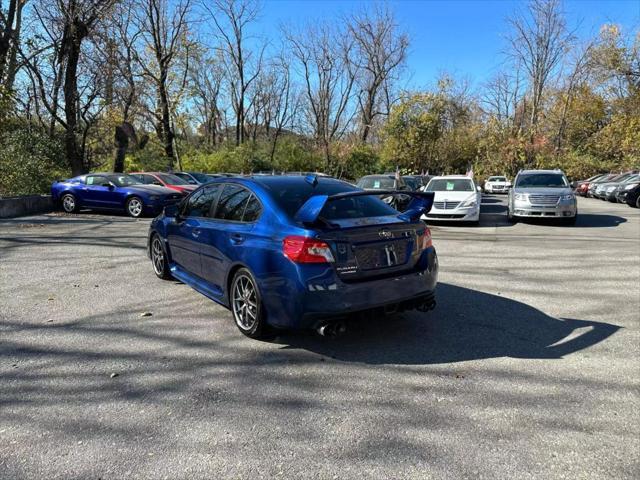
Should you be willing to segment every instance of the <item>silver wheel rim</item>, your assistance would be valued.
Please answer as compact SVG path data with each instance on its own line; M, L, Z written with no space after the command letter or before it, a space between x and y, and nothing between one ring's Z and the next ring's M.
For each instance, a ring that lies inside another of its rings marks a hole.
M142 206L141 201L136 198L134 198L129 201L128 206L128 210L131 215L135 217L139 216L141 214L142 210Z
M152 244L152 261L154 270L157 275L162 275L164 271L164 252L161 243L160 239L158 237L154 237Z
M232 305L235 322L242 330L248 331L252 329L257 322L258 311L257 298L257 293L252 281L247 275L239 275L234 282L232 292Z
M68 195L63 198L63 207L66 212L72 212L75 208L75 201L73 197L69 195Z

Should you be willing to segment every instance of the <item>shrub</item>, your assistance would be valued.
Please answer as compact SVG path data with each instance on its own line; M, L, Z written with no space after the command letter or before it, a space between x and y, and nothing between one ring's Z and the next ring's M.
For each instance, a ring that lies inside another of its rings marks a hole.
M56 179L69 177L70 171L65 161L62 138L50 138L46 133L34 126L20 122L8 125L4 123L0 132L0 196L6 196L48 193L52 182Z

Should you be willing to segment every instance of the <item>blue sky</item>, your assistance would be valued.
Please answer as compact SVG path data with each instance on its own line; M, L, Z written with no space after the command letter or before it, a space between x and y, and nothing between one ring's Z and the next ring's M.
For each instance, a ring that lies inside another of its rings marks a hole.
M399 24L411 37L411 47L408 59L408 87L413 88L429 86L439 73L445 70L468 78L474 83L481 82L491 76L500 65L501 55L505 48L504 36L509 32L505 19L518 9L526 7L526 2L513 0L393 0L387 2L395 13ZM298 25L322 19L331 19L361 8L369 2L352 0L264 0L262 13L256 29L271 39L279 39L279 25L284 24ZM637 31L640 26L640 0L565 0L564 8L569 26L576 29L578 37L585 38L596 34L603 23L617 23L627 30Z

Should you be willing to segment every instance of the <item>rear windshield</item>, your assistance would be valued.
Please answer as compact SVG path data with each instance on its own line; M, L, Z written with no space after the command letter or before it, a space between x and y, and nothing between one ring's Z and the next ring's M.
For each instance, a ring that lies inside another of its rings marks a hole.
M395 185L395 180L393 177L383 176L377 176L373 177L363 177L357 182L357 186L363 189L394 189Z
M425 191L431 192L448 191L474 191L473 185L470 179L457 179L453 178L449 179L444 178L442 179L434 179L430 181Z
M547 187L566 187L568 184L563 174L543 173L538 173L536 174L530 174L519 176L516 187L530 188L534 188L538 187L542 188Z
M275 202L289 217L293 218L295 214L306 201L313 195L333 195L337 193L360 190L348 184L334 182L323 184L322 180L315 188L305 182L281 186L276 189L270 189L269 193ZM386 204L375 195L366 196L346 198L327 202L320 215L321 218L328 220L349 219L393 215L399 214L396 210Z

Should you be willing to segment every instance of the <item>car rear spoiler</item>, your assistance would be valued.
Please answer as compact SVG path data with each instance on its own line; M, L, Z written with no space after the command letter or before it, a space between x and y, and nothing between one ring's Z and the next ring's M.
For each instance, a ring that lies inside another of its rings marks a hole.
M416 221L424 214L429 212L433 204L435 194L431 192L399 191L395 190L356 190L330 195L315 195L309 198L300 208L294 216L294 220L303 224L312 224L316 222L322 210L327 202L353 197L374 195L379 196L404 195L413 197L406 210L398 216L405 221Z

